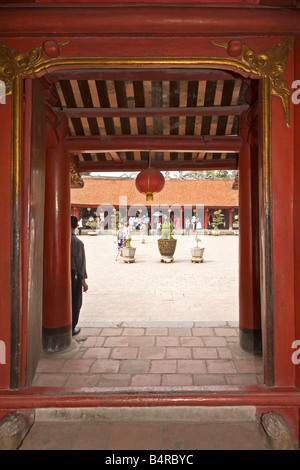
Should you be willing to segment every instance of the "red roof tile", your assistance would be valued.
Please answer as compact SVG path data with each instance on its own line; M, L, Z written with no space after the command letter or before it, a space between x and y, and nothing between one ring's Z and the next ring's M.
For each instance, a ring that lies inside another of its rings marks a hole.
M85 205L97 206L101 204L119 205L119 197L127 197L127 205L149 205L153 204L158 205L166 204L170 206L177 204L181 206L186 205L203 205L207 207L238 207L238 191L232 189L233 180L166 180L164 189L159 193L154 195L154 200L147 203L145 195L139 193L136 188L134 179L98 178L84 178L84 188L71 189L71 205Z

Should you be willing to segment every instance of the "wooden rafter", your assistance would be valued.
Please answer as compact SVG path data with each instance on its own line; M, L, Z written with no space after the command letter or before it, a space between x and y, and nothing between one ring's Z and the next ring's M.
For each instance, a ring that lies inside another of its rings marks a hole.
M70 152L104 152L132 151L136 150L143 151L147 151L151 150L156 151L197 152L201 151L212 152L238 152L242 144L242 139L238 136L163 136L159 135L145 136L110 135L110 136L75 136L68 137L65 141L65 147Z

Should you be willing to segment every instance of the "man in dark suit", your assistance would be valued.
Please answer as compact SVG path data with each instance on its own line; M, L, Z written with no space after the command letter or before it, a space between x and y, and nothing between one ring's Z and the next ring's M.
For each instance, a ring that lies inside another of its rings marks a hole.
M88 290L88 286L86 282L87 277L86 266L85 250L83 242L76 236L75 232L78 225L78 220L76 216L71 216L71 265L72 287L72 335L74 336L80 332L80 328L76 327L79 319L79 315L82 304L82 291L86 292Z

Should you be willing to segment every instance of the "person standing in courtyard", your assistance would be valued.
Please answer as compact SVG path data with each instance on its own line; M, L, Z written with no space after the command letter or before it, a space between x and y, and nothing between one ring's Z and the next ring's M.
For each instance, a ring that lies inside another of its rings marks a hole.
M86 263L85 250L83 242L76 236L75 232L77 228L78 224L78 220L76 216L71 216L71 275L72 283L71 281L72 289L72 334L73 336L79 333L80 329L77 325L79 318L80 311L82 306L82 291L86 292L88 290L88 286L86 282L87 276L86 267Z
M123 252L125 236L126 236L124 230L124 226L121 226L117 232L117 253L115 259L117 261L119 255L122 256L123 256Z

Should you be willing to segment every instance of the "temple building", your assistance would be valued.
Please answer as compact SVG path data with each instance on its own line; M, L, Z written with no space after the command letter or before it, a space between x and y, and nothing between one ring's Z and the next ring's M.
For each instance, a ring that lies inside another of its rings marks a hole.
M167 178L163 190L153 196L153 200L147 201L144 195L138 192L135 185L135 176L129 177L124 176L119 178L97 177L83 177L84 186L80 189L71 189L71 211L77 218L86 221L91 217L103 219L107 218L106 229L109 228L110 217L114 211L120 211L127 221L138 212L150 218L150 228L154 228L160 213L169 211L175 225L175 230L185 230L185 219L189 220L192 226L192 218L197 219L199 229L211 229L214 212L221 209L224 218L224 224L218 228L229 230L237 230L239 214L238 190L233 189L236 183L231 179L221 179L217 180L205 179L197 179L192 177ZM193 227L196 228L196 219Z
M95 0L4 0L0 7L0 77L1 167L0 178L2 215L0 265L0 419L19 410L34 410L45 407L118 406L253 406L258 417L268 413L280 415L289 423L294 444L299 444L300 368L298 354L300 335L300 240L299 236L300 176L300 5L298 0ZM239 340L241 348L252 354L261 354L263 363L263 383L249 386L199 387L195 389L164 389L159 392L123 390L62 390L56 387L33 387L33 380L42 350L47 352L66 351L72 343L70 237L70 208L81 216L81 208L94 209L98 204L128 207L143 204L147 209L159 202L178 204L180 217L181 205L204 205L204 225L208 223L210 211L216 208L225 212L228 229L239 210ZM208 183L217 187L212 192L202 189L206 181L165 181L164 188L160 172L199 172L208 170L239 171L238 192L228 187L228 199L219 200L219 181ZM82 180L85 172L133 172L139 174L139 196L131 191L133 180ZM122 195L117 184L129 187ZM105 195L98 193L105 183ZM127 196L120 204L118 195ZM89 193L92 183L98 186Z

